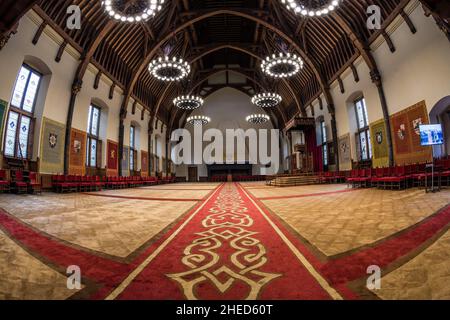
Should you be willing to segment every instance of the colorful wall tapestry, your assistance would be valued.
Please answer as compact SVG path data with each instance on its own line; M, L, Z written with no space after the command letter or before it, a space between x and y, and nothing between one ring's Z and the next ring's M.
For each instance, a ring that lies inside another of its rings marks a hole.
M124 146L123 149L122 159L121 163L122 169L122 175L124 176L128 176L129 174L129 148L128 146Z
M144 151L141 151L141 175L144 176L148 176L148 152Z
M429 120L425 102L424 100L406 109L391 116L391 125L394 147L394 156L396 164L399 165L414 163L422 163L427 161L431 161L431 148L427 147L422 147L420 144L420 137L419 126L422 124L428 124Z
M382 119L370 124L370 131L373 156L372 164L374 168L380 167L385 167L389 166L389 155L386 132L386 128L384 119Z
M70 151L69 174L76 175L85 175L85 169L86 147L86 140L87 136L86 132L72 128L71 130Z
M62 173L64 170L64 155L65 133L66 126L58 122L48 119L44 117L42 123L40 157L40 169L41 173L53 174L58 173Z
M349 170L352 168L351 153L351 147L350 134L347 134L339 138L339 152L338 150L339 156L339 161L340 169L343 170Z
M110 176L117 176L118 174L118 143L114 142L115 141L108 140L107 143L107 175Z

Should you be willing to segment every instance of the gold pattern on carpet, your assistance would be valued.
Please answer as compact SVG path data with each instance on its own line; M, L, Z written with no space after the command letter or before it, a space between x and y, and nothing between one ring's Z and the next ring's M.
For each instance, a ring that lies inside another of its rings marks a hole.
M248 230L254 223L253 219L247 213L248 209L235 187L226 186L216 200L213 207L209 210L210 214L202 222L202 226L207 230L195 234L200 237L196 239L184 250L183 264L190 269L184 272L166 275L181 284L187 299L194 300L199 299L195 291L196 286L203 282L210 282L223 294L232 288L237 282L241 281L248 285L250 289L246 299L253 300L257 298L259 293L264 286L274 279L281 276L280 274L269 273L258 270L267 263L266 249L255 236L259 233ZM234 252L230 255L231 267L225 265L217 250L224 247L226 242Z

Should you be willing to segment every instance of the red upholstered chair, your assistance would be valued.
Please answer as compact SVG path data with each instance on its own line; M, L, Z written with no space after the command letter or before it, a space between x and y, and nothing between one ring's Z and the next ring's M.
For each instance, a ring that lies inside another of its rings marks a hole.
M29 175L29 180L30 180L27 184L29 189L32 193L39 192L37 193L42 193L42 185L38 178L38 176L36 172L30 172Z
M9 192L10 190L10 180L9 182L7 178L6 171L4 170L0 170L0 192Z
M15 181L14 179L13 186L14 186L17 193L27 193L28 189L28 185L26 181L24 180L24 176L22 171L18 170L19 171L15 171Z

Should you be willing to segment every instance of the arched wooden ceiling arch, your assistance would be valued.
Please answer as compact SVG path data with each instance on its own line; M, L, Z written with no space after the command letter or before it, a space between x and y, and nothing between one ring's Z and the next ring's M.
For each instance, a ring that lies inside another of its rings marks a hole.
M226 68L221 69L213 70L203 75L193 83L188 94L191 94L196 91L198 87L200 87L207 81L211 78L217 75L222 73L229 72L237 74L247 79L255 86L262 90L264 89L264 85L259 82L250 74L242 70ZM217 86L213 87L212 90L207 92L203 97L205 99L214 92L223 88L227 87L231 87L236 89L242 92L251 97L251 95L248 90L245 90L244 87L248 87L248 84L236 85L238 84L224 84ZM177 124L178 117L181 117L182 111L174 107L175 111L172 114L169 126L170 129L175 129L174 124ZM274 108L273 110L279 124L280 123L286 123L287 120L284 114L278 108Z
M259 61L263 59L263 57L260 57L257 52L252 51L249 46L242 45L242 44L237 43L235 44L218 44L205 47L204 49L197 54L190 56L188 59L192 65L204 57L220 50L226 49L230 49L244 53ZM278 88L284 91L288 91L290 95L293 99L296 104L298 109L302 114L306 114L306 111L303 105L301 105L294 90L287 80L282 80L280 84L284 88ZM163 93L156 106L154 113L158 113L159 109L164 102L170 105L174 97L168 95L166 100L164 98L169 91L166 87ZM259 81L255 81L255 79L243 73L240 73L251 81L255 83L258 87L260 91L267 90L266 83L263 83L262 78L258 77ZM196 85L191 86L191 91L200 85L210 77L203 77L203 81L198 82L198 80ZM283 120L286 121L286 118L283 112L281 112ZM217 73L213 68L211 76ZM227 70L234 72L230 69L226 69L226 70L218 72L223 72Z
M298 106L305 106L328 86L361 53L367 63L371 63L368 49L368 45L381 31L366 29L367 12L367 5L374 4L380 5L383 21L389 21L399 14L408 1L404 0L374 1L344 0L334 14L317 18L305 18L295 15L281 4L279 0L234 0L230 1L210 0L167 0L162 9L154 18L145 23L133 24L119 23L110 20L101 6L101 0L43 0L27 2L23 9L29 8L31 3L37 2L40 15L52 26L56 26L59 32L64 33L64 39L82 52L82 59L73 80L81 80L89 63L94 63L119 86L127 92L127 100L132 96L136 98L150 110L154 111L155 103L166 89L165 85L154 80L145 72L146 66L153 56L160 54L162 48L170 42L173 54L192 53L209 44L216 45L225 39L230 43L254 45L253 49L259 56L280 50L280 40L285 42L302 55L307 65L301 75L288 81L293 90L279 89L286 101L291 100L293 91L298 98L298 104L287 104L285 112L288 118L299 111ZM81 30L70 30L66 29L67 7L73 4L80 6L83 18ZM220 60L218 55L212 54L195 61L194 72L208 67L209 60ZM257 68L255 57L242 62L241 68ZM165 108L158 109L160 119L167 121L170 116ZM15 20L8 16L8 20Z

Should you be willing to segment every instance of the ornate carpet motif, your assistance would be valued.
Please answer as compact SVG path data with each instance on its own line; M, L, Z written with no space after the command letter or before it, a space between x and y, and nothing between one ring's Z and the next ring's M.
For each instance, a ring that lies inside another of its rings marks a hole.
M248 230L254 223L253 217L247 214L248 210L237 189L228 185L223 190L209 210L210 214L202 222L202 226L208 230L196 233L197 237L184 251L183 264L191 270L174 274L167 275L182 286L186 299L202 299L196 293L196 287L205 282L210 282L223 294L239 282L244 282L249 288L246 299L256 299L263 286L282 274L264 272L259 269L267 263L266 249L257 238L258 232Z

